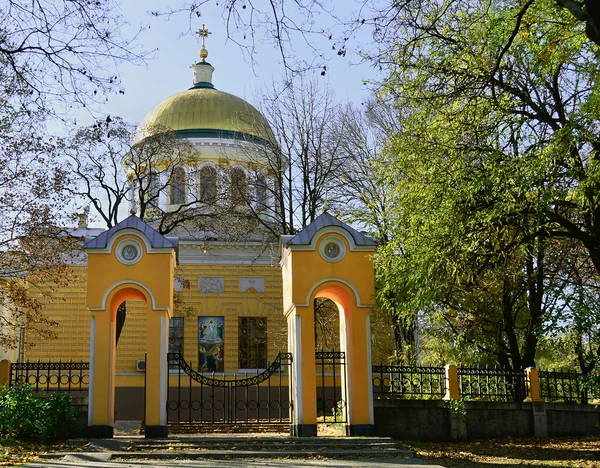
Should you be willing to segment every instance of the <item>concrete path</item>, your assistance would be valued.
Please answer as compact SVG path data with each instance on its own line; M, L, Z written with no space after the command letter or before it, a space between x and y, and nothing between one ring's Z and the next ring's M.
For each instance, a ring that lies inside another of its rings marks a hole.
M431 465L414 457L414 452L403 449L392 438L370 437L331 437L293 438L283 435L262 434L186 436L172 436L167 439L147 439L129 434L108 439L76 439L66 442L62 452L42 454L39 461L26 464L23 468L111 468L212 467L224 468L261 467L281 468L296 467L352 468L356 467L391 468L400 466L408 468L444 468L439 465Z
M26 468L128 468L190 467L215 467L222 468L263 467L278 468L301 467L348 468L394 468L400 466L407 468L444 468L440 465L432 465L416 459L387 459L335 460L213 460L204 461L200 460L183 461L177 460L166 460L114 462L108 462L80 459L64 460L55 460L31 463L21 466Z

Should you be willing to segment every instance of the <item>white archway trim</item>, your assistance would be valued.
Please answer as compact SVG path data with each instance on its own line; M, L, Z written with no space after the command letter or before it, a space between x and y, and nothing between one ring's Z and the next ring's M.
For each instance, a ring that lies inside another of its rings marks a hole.
M316 246L320 239L327 235L327 234L336 233L344 237L350 246L350 251L369 251L373 252L375 250L375 246L370 245L366 246L360 246L356 244L351 234L344 228L337 226L326 226L317 231L313 236L309 245L291 244L284 244L284 247L293 251L312 251L316 250ZM295 237L293 235L289 238Z
M161 360L160 365L160 401L167 402L168 371L167 364L168 340L168 330L169 326L166 322L167 318L164 314L161 314L161 326L160 349L160 356ZM160 411L160 426L167 426L167 410L166 405L163 404Z
M150 298L151 300L153 310L169 310L169 307L157 307L155 298L153 294L149 288L142 283L138 281L132 280L122 280L111 285L106 291L103 296L102 303L102 307L88 307L88 310L92 311L97 310L106 310L106 302L108 297L114 289L122 285L127 284L132 284L138 286L144 290Z
M96 317L93 315L91 316L90 331L90 367L89 371L88 394L88 426L92 426L93 420L94 398L94 384L95 362L95 354L96 332L95 321Z
M356 299L357 307L368 307L372 304L365 304L361 302L361 299L359 294L355 287L349 282L341 278L332 277L328 277L321 280L313 285L307 296L306 302L301 304L295 304L292 306L301 306L306 307L310 305L310 300L312 296L316 289L325 283L330 282L336 282L341 283L345 285L351 289L354 293Z
M302 425L304 421L303 414L303 406L302 401L303 393L302 388L303 382L302 375L302 357L301 348L302 344L301 339L301 318L298 314L295 318L295 345L293 357L295 365L294 374L296 381L295 386L297 394L296 395L296 405L297 407L296 412L297 424Z
M228 171L230 171L237 168L242 170L247 178L248 179L250 178L251 174L248 168L242 164L238 162L234 162L228 167Z
M197 167L198 169L199 170L205 167L211 167L218 171L220 169L219 168L218 164L213 161L203 161L199 163ZM196 171L197 173L200 171Z
M343 308L336 304L339 310L339 328L340 350L344 353L345 359L345 363L342 367L341 378L342 388L345 393L345 400L346 404L343 410L345 415L345 419L349 425L352 420L352 378L350 369L352 368L353 357L351 352L351 347L349 341L349 334L350 330L349 323L349 318Z
M368 380L368 384L369 416L370 424L374 424L374 417L373 394L373 387L372 364L372 354L371 331L371 314L367 314L366 317L367 358Z
M171 252L174 248L153 248L151 245L149 240L144 233L137 229L131 228L125 228L115 232L110 238L107 243L106 248L100 249L93 249L93 253L104 253L108 254L112 253L114 244L118 241L124 236L128 235L132 235L137 237L142 240L145 248L145 253L150 254Z

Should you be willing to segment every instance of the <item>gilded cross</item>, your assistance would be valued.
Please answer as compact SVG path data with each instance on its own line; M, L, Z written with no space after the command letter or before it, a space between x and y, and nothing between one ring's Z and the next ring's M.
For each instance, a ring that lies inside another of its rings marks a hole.
M203 24L202 27L197 33L201 38L202 42L202 48L206 47L205 46L205 38L209 35L213 33L209 31L205 28L205 24Z

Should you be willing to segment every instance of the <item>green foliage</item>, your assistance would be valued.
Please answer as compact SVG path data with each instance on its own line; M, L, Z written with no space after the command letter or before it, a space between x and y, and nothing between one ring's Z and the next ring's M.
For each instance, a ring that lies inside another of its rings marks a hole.
M444 405L448 410L450 414L450 419L461 421L465 420L467 416L467 411L466 404L465 400L448 400L444 402Z
M43 441L68 438L79 433L82 428L78 421L77 411L70 405L71 397L63 393L55 393L48 395L38 395L33 392L29 384L22 384L0 390L0 435L25 440Z
M588 394L588 398L590 403L595 400L596 404L600 399L600 365L596 363L596 365L587 375L583 376L582 381L582 387Z
M384 53L388 73L383 92L405 111L384 157L388 183L395 188L391 195L391 241L376 254L379 302L384 305L393 305L398 315L410 321L420 313L429 318L429 332L438 333L445 343L430 342L438 355L447 351L479 361L488 359L517 370L534 364L539 338L553 326L575 323L581 347L592 342L581 304L569 303L570 316L565 315L567 299L578 288L594 300L599 293L592 291L600 272L600 172L597 165L600 148L597 119L598 74L594 51L574 19L549 0L536 1L535 8L523 9L522 2L503 0L477 0L465 3L446 0L418 2L418 13L397 16L393 25L396 34ZM573 272L578 271L586 284L580 289ZM592 346L586 363L593 362L598 347Z

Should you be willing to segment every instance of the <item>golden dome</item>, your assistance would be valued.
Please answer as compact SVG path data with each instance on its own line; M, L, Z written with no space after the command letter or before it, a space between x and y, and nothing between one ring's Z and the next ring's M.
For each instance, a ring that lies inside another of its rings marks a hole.
M135 138L136 143L159 130L151 129L168 129L176 132L179 137L198 138L222 138L258 141L274 141L272 131L263 115L246 101L231 94L214 89L212 85L204 86L197 86L169 97L155 107L142 121Z

